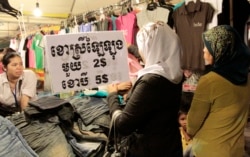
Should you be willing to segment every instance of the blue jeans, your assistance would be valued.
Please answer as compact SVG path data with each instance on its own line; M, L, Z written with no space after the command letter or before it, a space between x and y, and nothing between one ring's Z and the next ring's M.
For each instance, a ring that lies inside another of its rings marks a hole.
M76 97L71 99L70 102L80 116L83 121L84 124L87 125L92 124L95 119L99 117L105 113L107 113L109 110L109 108L107 104L106 99L102 98L98 98L89 96L85 96L81 97ZM108 124L109 126L109 121Z
M11 116L10 119L20 131L24 138L32 149L40 156L38 157L75 157L75 155L71 147L68 143L66 138L59 125L59 120L57 116L51 117L45 121L33 120L29 122L26 121L24 114L18 114L20 115ZM13 156L8 156L11 157Z
M98 156L99 152L100 154L100 148L101 150L104 146L102 142L98 142L84 141L77 141L75 137L70 134L67 134L68 141L72 147L74 151L78 156L79 157L97 156Z
M3 157L38 157L38 156L30 147L24 139L23 137L17 128L7 119L0 116L0 156Z

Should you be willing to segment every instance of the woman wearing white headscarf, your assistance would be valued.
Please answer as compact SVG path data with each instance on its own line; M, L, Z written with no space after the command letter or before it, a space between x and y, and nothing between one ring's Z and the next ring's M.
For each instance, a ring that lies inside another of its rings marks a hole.
M121 135L125 136L133 134L130 138L129 150L127 156L132 157L182 157L182 146L178 123L177 119L182 89L182 81L183 73L180 66L181 45L178 37L168 25L162 22L147 23L137 34L137 42L140 54L145 65L144 69L140 70L138 74L138 78L131 90L126 100L126 105L123 107L120 106L117 92L118 84L108 85L108 101L111 116L119 110L122 110L121 114L116 118L115 124L116 128Z

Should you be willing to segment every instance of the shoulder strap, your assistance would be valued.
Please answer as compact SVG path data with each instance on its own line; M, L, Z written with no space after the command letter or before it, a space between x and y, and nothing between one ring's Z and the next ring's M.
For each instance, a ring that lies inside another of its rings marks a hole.
M118 138L116 129L115 124L115 122L117 118L122 112L121 110L117 110L113 113L111 123L113 124L114 134L115 149L117 152L118 148Z
M116 131L115 122L116 118L123 112L121 110L117 110L113 112L111 120L109 129L108 140L112 139L111 136L113 135L114 137L114 142L116 152L118 150L117 135ZM112 133L113 130L113 134Z

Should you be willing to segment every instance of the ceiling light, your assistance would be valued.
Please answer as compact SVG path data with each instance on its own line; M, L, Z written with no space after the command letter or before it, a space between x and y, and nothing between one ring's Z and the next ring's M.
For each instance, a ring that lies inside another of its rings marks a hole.
M39 3L37 1L36 3L36 7L33 12L33 15L37 17L40 17L42 14L42 12L39 7Z

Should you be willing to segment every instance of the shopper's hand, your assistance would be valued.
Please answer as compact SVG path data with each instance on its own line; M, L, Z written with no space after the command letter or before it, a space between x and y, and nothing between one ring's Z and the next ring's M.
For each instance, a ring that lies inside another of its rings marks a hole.
M132 82L130 81L126 81L128 82L122 82L117 84L118 91L129 90L132 86Z
M118 92L118 85L116 84L109 84L107 87L108 94L109 93Z
M185 77L188 78L193 74L191 70L184 70L184 72L183 72Z

